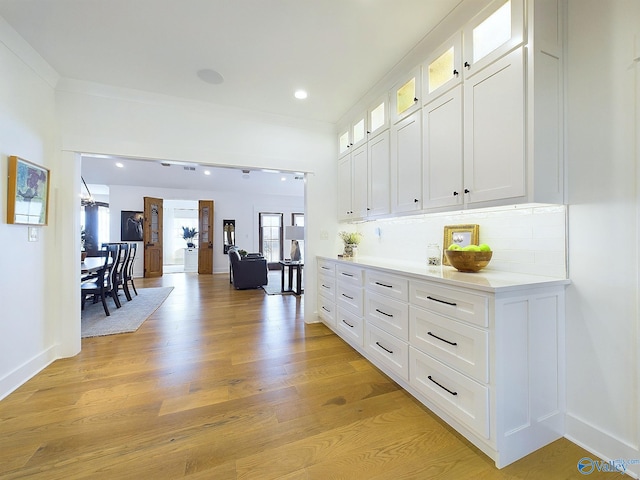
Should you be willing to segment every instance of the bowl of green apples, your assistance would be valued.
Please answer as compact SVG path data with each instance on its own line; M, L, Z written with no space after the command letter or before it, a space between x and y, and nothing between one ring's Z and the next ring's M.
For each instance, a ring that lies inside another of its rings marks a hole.
M451 244L445 252L446 257L449 263L460 272L477 272L488 265L492 257L492 249L486 244L461 246L457 244Z

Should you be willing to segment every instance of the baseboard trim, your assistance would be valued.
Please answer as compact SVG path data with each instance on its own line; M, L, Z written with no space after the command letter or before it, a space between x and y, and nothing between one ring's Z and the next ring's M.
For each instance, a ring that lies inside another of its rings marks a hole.
M610 433L602 430L587 422L568 413L565 419L565 438L583 448L593 454L593 460L603 460L607 461L618 460L636 460L640 463L640 451L637 446L632 445L616 437ZM625 473L630 476L637 479L640 478L640 465L636 464L627 464ZM576 459L576 463L581 459Z
M57 353L58 347L53 345L27 361L17 368L0 379L0 401L10 394L40 372L58 358Z

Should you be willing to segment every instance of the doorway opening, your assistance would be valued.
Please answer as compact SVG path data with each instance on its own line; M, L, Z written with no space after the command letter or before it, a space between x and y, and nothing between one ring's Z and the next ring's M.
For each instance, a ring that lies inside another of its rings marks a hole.
M163 205L164 224L163 237L163 243L164 247L163 252L163 273L190 273L197 272L198 267L197 256L197 249L188 247L187 242L184 238L184 228L192 228L198 231L198 202L194 200L175 200L165 199Z

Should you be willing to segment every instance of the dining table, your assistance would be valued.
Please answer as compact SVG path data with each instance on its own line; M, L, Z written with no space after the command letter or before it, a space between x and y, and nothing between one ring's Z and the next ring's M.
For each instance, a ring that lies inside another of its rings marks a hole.
M104 265L105 260L104 257L98 256L94 257L86 257L81 263L81 274L87 274L94 273L101 269Z

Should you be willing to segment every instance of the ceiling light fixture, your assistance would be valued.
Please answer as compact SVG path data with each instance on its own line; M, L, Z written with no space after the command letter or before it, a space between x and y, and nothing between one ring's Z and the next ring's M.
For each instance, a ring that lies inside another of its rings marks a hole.
M305 99L308 97L308 93L304 90L300 89L301 90L296 90L294 94L295 98L300 99L300 100Z
M204 173L206 175L211 175L211 172L209 170L205 170Z
M218 72L212 69L202 69L197 72L197 76L203 81L210 84L214 85L218 85L224 83L224 77Z
M122 168L124 167L124 164L120 162L117 162L115 165L117 166L115 167Z

